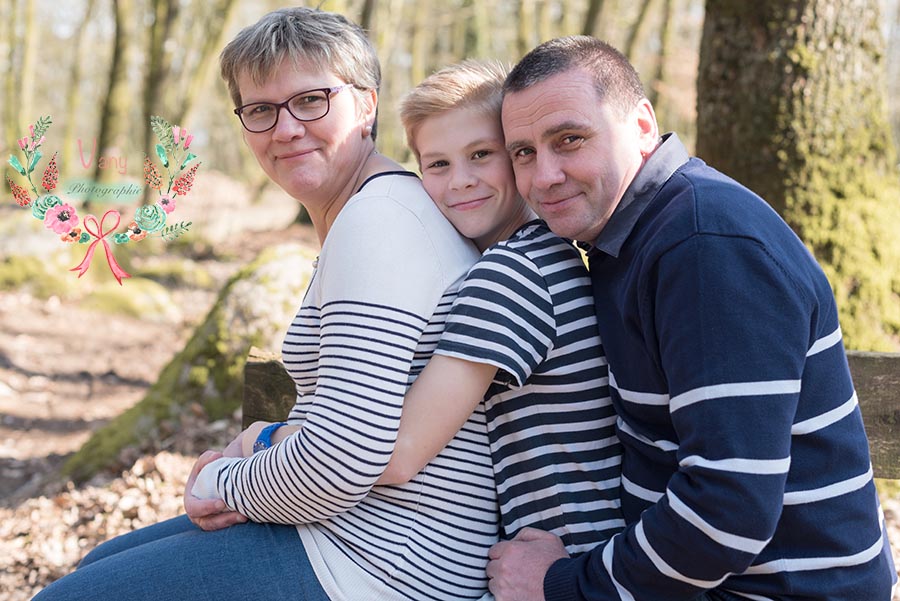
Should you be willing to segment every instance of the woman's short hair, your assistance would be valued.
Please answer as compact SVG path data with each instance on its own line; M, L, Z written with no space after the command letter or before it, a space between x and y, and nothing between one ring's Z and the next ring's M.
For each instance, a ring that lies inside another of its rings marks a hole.
M515 93L565 71L575 68L584 68L593 78L600 102L607 102L623 118L646 96L639 75L624 55L609 44L591 36L577 35L549 40L533 49L512 69L504 85L503 94Z
M429 118L457 108L474 108L500 120L503 83L510 68L501 62L469 59L440 69L426 78L404 97L400 105L400 118L407 135L407 142L418 160L419 155L415 137L419 127Z
M296 65L316 67L333 73L342 80L355 86L356 90L378 90L381 80L380 64L374 47L362 28L339 14L303 7L293 7L276 10L265 15L258 22L243 29L223 50L220 56L221 73L236 107L243 105L237 79L245 73L258 85L264 84L285 59ZM373 124L373 139L376 132Z

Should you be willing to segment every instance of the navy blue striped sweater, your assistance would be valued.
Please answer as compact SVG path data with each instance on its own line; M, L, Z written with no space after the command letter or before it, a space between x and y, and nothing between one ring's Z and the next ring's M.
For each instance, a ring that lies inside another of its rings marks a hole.
M720 588L747 599L887 601L896 576L873 481L867 441L845 355L833 293L819 265L793 232L762 199L697 159L690 159L676 136L670 135L649 159L589 253L600 332L608 356L611 395L619 416L618 429L624 450L621 501L628 528L586 556L554 563L544 581L546 599L691 600L707 589Z

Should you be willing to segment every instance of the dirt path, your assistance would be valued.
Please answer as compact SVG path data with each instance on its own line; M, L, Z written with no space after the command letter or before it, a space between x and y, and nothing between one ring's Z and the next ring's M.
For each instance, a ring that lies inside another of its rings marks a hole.
M268 245L291 241L312 245L315 237L309 226L294 226L281 232L246 234L217 250L232 259L204 258L196 262L212 274L218 285L207 289L168 287L183 319L175 323L108 314L79 308L76 304L53 297L45 301L20 292L0 293L0 504L9 506L38 492L42 484L51 479L64 457L78 449L94 430L141 399L162 368L180 351L196 325L203 319L215 299L219 286Z

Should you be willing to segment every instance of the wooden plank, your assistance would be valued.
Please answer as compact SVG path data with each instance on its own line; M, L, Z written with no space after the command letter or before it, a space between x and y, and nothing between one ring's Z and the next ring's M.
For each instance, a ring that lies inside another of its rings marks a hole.
M850 351L847 355L867 433L875 476L881 478L900 479L900 353L881 353Z
M242 422L244 429L255 421L283 421L296 401L296 389L293 381L283 366L279 355L251 347L244 370L243 411Z
M900 353L875 353L850 351L847 356L857 392L869 443L875 475L880 478L900 479ZM296 393L293 381L285 370L278 355L251 348L245 370L243 413L244 428L255 420L280 421L286 417L295 401Z

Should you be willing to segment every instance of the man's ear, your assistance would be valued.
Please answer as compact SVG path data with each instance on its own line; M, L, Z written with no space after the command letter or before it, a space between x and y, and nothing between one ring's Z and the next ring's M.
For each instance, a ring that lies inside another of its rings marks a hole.
M635 123L638 129L639 143L642 155L646 157L653 152L657 146L659 141L659 130L654 111L652 105L648 99L643 98L634 109Z

